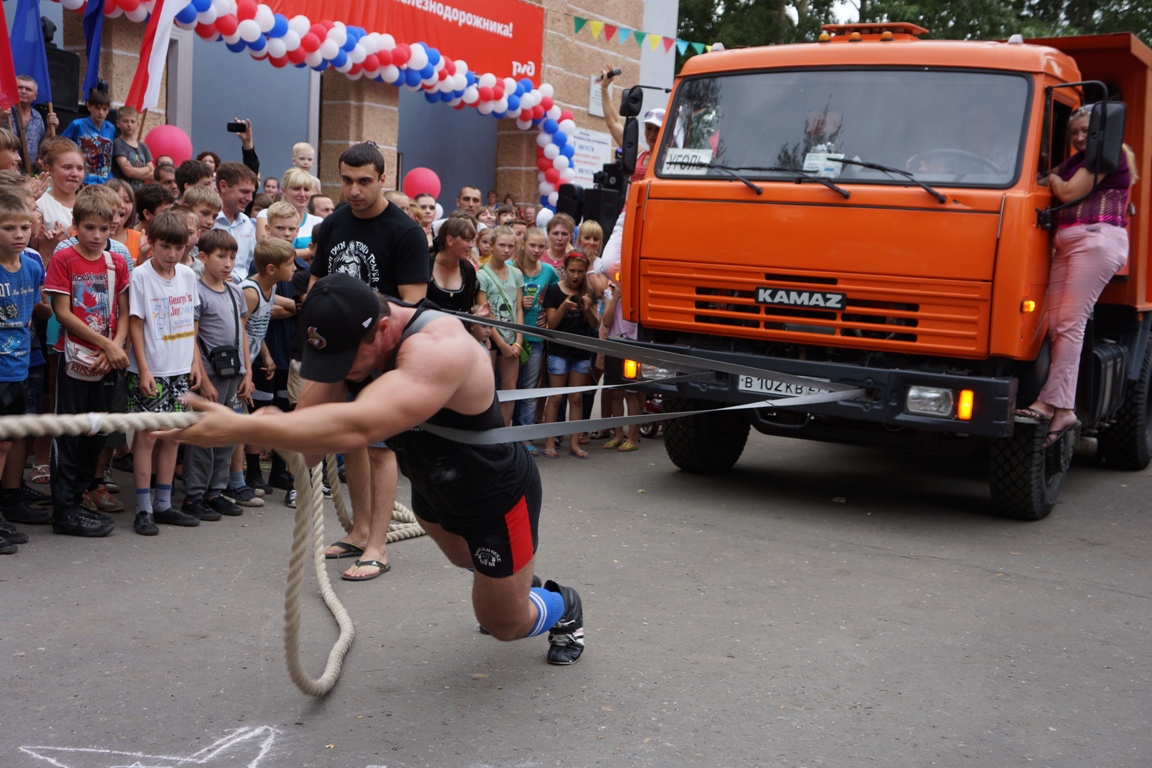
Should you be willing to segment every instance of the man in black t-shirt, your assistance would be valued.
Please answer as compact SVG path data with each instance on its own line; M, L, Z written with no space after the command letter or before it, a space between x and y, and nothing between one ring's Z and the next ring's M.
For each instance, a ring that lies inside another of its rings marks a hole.
M383 193L384 158L373 144L361 143L346 149L338 159L344 205L325 218L313 231L315 254L311 267L311 284L328 275L341 273L357 277L379 293L414 303L424 298L430 274L429 252L423 230L403 211L388 202ZM345 537L329 546L324 553L330 559L354 557L354 565L342 573L345 580L368 581L391 569L384 551L393 508L398 478L396 456L382 442L365 450L345 455L350 500L353 511L353 528ZM347 400L347 388L340 384L307 386L300 396L299 407Z

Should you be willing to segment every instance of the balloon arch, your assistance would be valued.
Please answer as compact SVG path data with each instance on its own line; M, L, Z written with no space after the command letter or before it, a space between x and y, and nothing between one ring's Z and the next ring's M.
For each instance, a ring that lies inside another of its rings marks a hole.
M538 188L541 203L555 208L558 185L572 181L576 175L571 163L575 151L569 139L576 128L573 113L554 104L552 85L545 83L536 88L531 79L498 78L494 73L473 73L464 60L453 60L425 42L397 42L393 36L330 20L313 20L302 14L288 18L256 0L190 0L176 15L176 25L212 42L222 40L233 53L248 52L253 59L268 61L273 67L310 67L318 72L331 68L353 79L367 78L413 91L421 91L429 103L441 102L456 109L472 108L498 119L511 118L522 131L538 127L537 146ZM156 0L104 0L104 15L113 19L122 15L135 22L147 21ZM56 0L68 9L82 12L91 0ZM166 0L181 4L186 0Z

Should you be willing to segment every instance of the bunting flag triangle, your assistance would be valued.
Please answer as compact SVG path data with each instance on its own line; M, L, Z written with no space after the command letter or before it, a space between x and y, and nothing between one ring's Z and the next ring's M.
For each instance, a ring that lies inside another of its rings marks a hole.
M667 37L663 37L663 45L665 53L669 52L673 46L676 42L675 39Z
M618 27L614 25L606 24L604 25L605 39L610 42L616 33L618 31Z
M710 44L705 46L705 51L710 52L712 51L712 47L714 47Z
M604 21L591 20L588 24L594 39L598 39L604 27Z
M632 34L638 46L642 47L647 33L640 31L633 31Z
M691 42L690 45L696 54L701 54L704 50L704 44L697 42Z
M574 17L574 33L578 34L588 21L587 19L579 17Z
M648 40L649 44L652 51L657 51L663 37L653 34L648 34Z
M632 38L633 30L629 29L630 28L621 27L619 31L618 43L622 45Z
M683 56L688 48L689 42L684 40L678 39L677 38L676 43L677 49L679 54Z

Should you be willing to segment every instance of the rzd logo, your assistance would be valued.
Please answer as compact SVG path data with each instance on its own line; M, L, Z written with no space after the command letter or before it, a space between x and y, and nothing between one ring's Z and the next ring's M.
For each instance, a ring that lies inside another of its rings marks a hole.
M512 61L512 71L513 77L520 75L525 75L529 77L534 77L536 67L535 62L529 62L523 63L516 61Z

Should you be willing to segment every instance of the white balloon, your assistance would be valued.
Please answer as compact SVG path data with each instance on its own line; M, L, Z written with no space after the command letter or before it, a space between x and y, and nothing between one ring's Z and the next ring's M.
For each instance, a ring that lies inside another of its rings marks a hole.
M550 182L545 181L538 184L538 189L541 195L549 195L554 192L555 188Z
M531 120L525 120L517 119L516 122L517 128L521 130L528 130L531 126Z
M321 44L318 50L323 59L331 59L335 57L340 49L340 46L330 38L326 38Z
M549 144L544 147L544 154L549 160L553 160L560 155L560 147L554 144Z
M559 170L563 170L569 167L569 160L565 155L559 154L553 160L553 167Z
M355 47L364 49L366 56L375 53L379 50L378 43L378 34L372 33L362 36Z
M272 38L268 41L266 49L270 57L281 58L285 56L288 50L283 38Z
M358 80L364 75L363 70L357 70L354 72L350 72L346 75L352 80Z
M538 171L537 174L537 179L538 183L544 182L547 179L542 171Z
M289 19L288 24L289 30L293 32L300 38L309 31L311 26L311 21L307 16L301 15L296 15Z
M351 69L355 65L349 60L345 60L344 64L334 68L339 72L347 74Z
M548 196L548 201L549 205L555 207L558 201L558 192L552 191Z
M234 34L229 36L223 36L223 41L227 44L235 44L241 41L238 33Z
M514 110L508 110L506 113L506 117L517 120L518 124L522 109L518 108Z
M409 69L422 70L428 65L428 58L426 50L423 46L414 43L410 48L410 57L407 65Z
M464 60L456 59L455 62L456 66L456 70L458 74L462 74L468 72L469 68L467 64Z
M546 117L558 121L562 112L561 107L554 105L552 108L546 111Z
M576 129L576 125L574 120L563 120L559 122L559 130L565 133L566 135L571 136Z
M327 31L326 39L335 42L338 48L342 48L347 40L347 27L341 22L335 22L333 27Z
M501 97L495 104L493 111L498 112L507 112L508 108L507 99L506 97Z
M218 16L215 6L210 6L207 10L198 14L197 19L198 23L209 25L214 24L214 23Z
M514 94L517 88L517 81L514 79L506 76L503 80L503 87L505 95Z
M121 7L117 6L110 13L106 14L106 18L118 18L124 15L124 11Z
M399 68L392 64L379 68L378 75L383 82L392 83L396 81L400 74Z
M278 39L283 41L287 51L292 51L298 49L301 43L301 39L299 34L292 30L288 30L283 37Z
M378 45L378 50L391 50L395 48L396 42L393 36L386 33L378 35L377 41Z
M66 9L71 10L77 10L85 5L85 0L62 0L62 4Z
M536 142L539 147L544 148L552 144L551 136L545 132L540 131L536 138Z
M235 0L213 0L213 7L215 7L217 11L218 17L221 16L231 14L235 14L236 10Z
M248 43L255 42L262 34L258 23L253 18L248 20L240 21L237 28L237 32L242 40Z
M448 102L449 106L454 108L458 105L463 103L462 98L455 98Z
M496 85L496 78L494 74L490 73L483 73L479 78L478 85L481 87L486 87L490 88Z
M478 111L482 114L487 115L491 114L493 111L493 102L489 101L481 101L477 107Z
M304 61L310 67L316 67L323 63L323 57L318 50L311 53L306 54Z
M258 4L255 19L259 26L261 31L266 34L272 29L275 23L274 13L270 7L264 4Z
M462 97L465 104L470 105L470 106L476 104L479 100L479 94L476 86L470 86L466 88Z
M443 80L438 82L437 86L437 90L444 93L450 93L455 90L453 82L451 78L446 78Z
M570 182L574 180L576 175L576 170L570 166L563 169L560 173L562 181L566 182Z
M125 16L130 20L137 23L145 21L148 16L148 10L143 3L136 7L136 8L129 12L125 12Z
M552 85L548 83L542 83L538 90L541 96L552 97L554 96L554 90Z
M363 47L358 42L348 54L348 60L355 64L361 64L367 56L367 53Z

